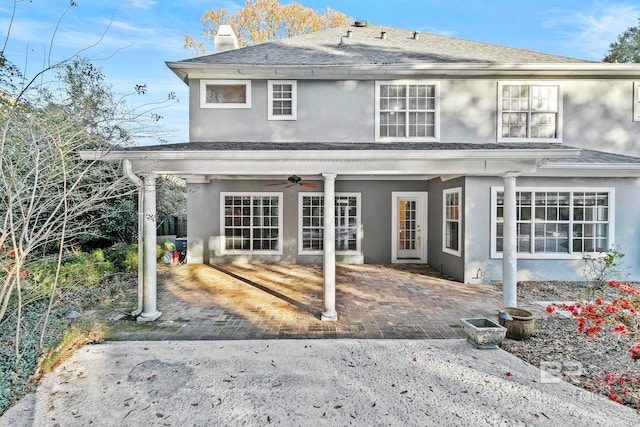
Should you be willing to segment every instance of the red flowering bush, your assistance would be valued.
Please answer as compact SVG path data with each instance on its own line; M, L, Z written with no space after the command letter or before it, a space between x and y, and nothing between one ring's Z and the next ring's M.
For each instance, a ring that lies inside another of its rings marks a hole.
M615 371L606 374L604 377L598 376L594 378L597 382L593 391L597 391L604 395L607 395L609 399L621 404L627 405L636 408L640 407L640 401L634 390L637 390L640 380L640 376L635 377L626 373L619 373Z
M592 336L602 332L606 326L614 336L623 337L629 337L631 344L629 348L631 360L640 360L640 290L629 283L623 283L615 281L609 281L607 285L618 290L621 298L615 298L611 301L605 301L599 297L594 298L592 302L584 303L577 302L571 305L563 304L553 304L548 306L546 310L551 314L558 310L567 311L577 320L577 329Z
M607 332L628 344L628 349L631 359L635 361L640 360L640 290L629 283L622 283L615 281L609 281L608 286L617 290L619 297L606 301L599 297L587 302L577 302L573 304L553 304L547 307L546 311L551 314L560 311L568 312L577 321L577 330L593 337L600 333ZM595 377L597 386L591 389L606 395L613 401L634 407L640 408L640 377L630 376L626 373L618 373L614 371L602 377Z

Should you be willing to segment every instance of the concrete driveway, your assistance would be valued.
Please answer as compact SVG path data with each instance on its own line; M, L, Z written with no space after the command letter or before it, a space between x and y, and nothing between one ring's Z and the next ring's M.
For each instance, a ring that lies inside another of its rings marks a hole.
M1 426L234 426L238 425L365 426L415 425L460 426L537 425L636 426L640 418L633 410L559 380L543 375L541 371L503 350L477 350L459 337L459 317L493 317L502 299L497 287L464 285L447 279L425 266L342 266L338 267L337 307L340 321L333 323L320 322L322 270L314 266L248 266L223 266L224 272L209 266L185 266L162 270L157 303L164 315L155 323L139 324L122 313L135 305L135 290L120 308L92 313L106 319L113 329L113 338L121 340L81 348L73 357L44 378L38 388L0 418Z
M502 350L477 350L463 340L266 340L142 342L111 342L81 348L72 358L45 377L36 392L26 397L0 418L2 426L253 426L426 426L637 426L640 418L633 410L559 380L543 379L539 370Z

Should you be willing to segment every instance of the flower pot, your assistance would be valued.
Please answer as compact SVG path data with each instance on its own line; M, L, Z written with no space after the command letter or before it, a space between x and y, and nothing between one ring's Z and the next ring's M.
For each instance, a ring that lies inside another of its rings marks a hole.
M529 338L533 333L535 325L535 320L533 315L530 311L513 307L505 307L500 310L509 314L512 318L512 320L506 320L498 317L499 324L507 329L506 334L507 338L518 340L523 340Z
M468 342L469 342L479 349L495 349L501 343L505 336L506 329L498 324L486 318L464 318L459 320Z

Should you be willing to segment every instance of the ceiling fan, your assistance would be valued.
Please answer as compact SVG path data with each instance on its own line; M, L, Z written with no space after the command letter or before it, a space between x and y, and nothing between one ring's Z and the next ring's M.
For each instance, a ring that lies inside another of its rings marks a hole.
M287 177L287 181L283 181L278 183L272 184L267 184L268 186L283 185L285 189L291 188L297 185L308 188L317 188L318 184L315 183L302 181L302 178L296 175L292 175Z

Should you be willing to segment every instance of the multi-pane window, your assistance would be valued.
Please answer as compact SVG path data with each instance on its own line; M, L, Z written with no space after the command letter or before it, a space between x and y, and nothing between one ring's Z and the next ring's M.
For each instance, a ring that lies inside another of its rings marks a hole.
M561 124L561 97L559 85L543 84L535 85L503 83L499 85L499 127L498 132L500 141L530 140L547 141L558 141L562 138L560 134Z
M223 222L224 244L224 251L261 252L279 253L281 249L281 197L280 193L258 194L232 193L221 193L224 213Z
M523 190L516 192L517 252L521 254L576 254L606 252L610 246L612 189L594 191L572 191L568 190L550 191ZM504 193L500 190L495 190L495 252L502 252L504 236Z
M251 108L251 82L242 80L201 80L200 85L200 104L201 108Z
M302 231L301 236L302 242L301 251L323 251L323 246L324 230L323 226L324 216L324 197L320 195L303 195L301 205L302 212L301 225Z
M406 200L400 201L399 214L399 227L398 248L401 250L415 250L417 245L417 219L418 213L416 200Z
M297 82L293 80L287 80L283 81L268 81L268 120L296 120L297 100Z
M438 86L434 83L408 82L376 82L376 133L377 139L388 140L404 140L409 139L434 140L438 139Z
M572 243L574 252L603 252L608 250L610 246L608 243L610 212L609 211L609 194L596 192L578 192L574 193L573 206L573 236Z
M335 197L335 248L337 253L360 252L359 236L360 220L360 195L355 193L337 193ZM300 193L300 253L321 253L323 249L324 227L324 196L320 193Z
M640 122L640 82L637 81L633 83L633 121L638 122Z
M448 253L460 255L461 226L461 189L459 188L444 190L443 194L444 198L443 203L444 207L443 224L443 250Z

